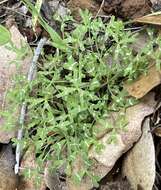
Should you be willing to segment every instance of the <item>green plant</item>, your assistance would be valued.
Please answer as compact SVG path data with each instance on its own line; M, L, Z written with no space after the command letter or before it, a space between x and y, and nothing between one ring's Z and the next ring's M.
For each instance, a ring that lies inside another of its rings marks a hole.
M55 51L54 55L49 55L43 54L42 64L39 64L37 75L34 81L30 84L26 83L23 87L19 85L19 81L23 81L17 77L17 88L12 89L8 95L11 105L20 105L25 101L28 106L28 120L26 123L23 141L24 146L34 146L37 159L40 167L35 169L42 171L42 165L48 160L53 160L53 169L57 169L65 163L66 168L66 172L70 177L71 173L71 166L77 157L82 156L84 163L84 167L82 171L75 176L75 181L80 181L84 175L90 175L94 180L94 176L88 171L92 163L88 156L89 147L93 145L100 150L100 146L94 128L96 122L104 121L112 111L119 111L135 103L135 99L129 97L127 93L123 88L123 81L128 80L130 81L138 77L142 72L146 72L149 62L149 54L154 53L152 46L155 41L151 41L142 51L135 55L129 47L135 40L136 35L134 35L129 31L124 31L124 24L120 21L116 21L113 16L108 23L103 23L101 18L92 19L92 15L87 11L81 12L82 22L78 23L73 20L73 29L69 33L65 29L69 20L61 20L62 24L61 30L63 38L59 37L41 18L40 20L45 29L50 33ZM125 126L125 122L121 118L122 125L118 125L118 128ZM115 135L117 132L116 128L112 128ZM30 8L33 10L35 9L29 4ZM109 125L104 126L109 128Z
M0 45L3 45L9 42L11 38L10 32L4 27L5 26L0 25L0 30L1 34L0 39Z

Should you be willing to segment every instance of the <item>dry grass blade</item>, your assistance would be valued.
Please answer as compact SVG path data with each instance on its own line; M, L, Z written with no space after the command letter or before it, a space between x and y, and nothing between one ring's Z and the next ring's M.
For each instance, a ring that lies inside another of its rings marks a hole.
M133 22L147 23L148 24L161 25L161 11L157 12L141 17L133 20L135 21Z

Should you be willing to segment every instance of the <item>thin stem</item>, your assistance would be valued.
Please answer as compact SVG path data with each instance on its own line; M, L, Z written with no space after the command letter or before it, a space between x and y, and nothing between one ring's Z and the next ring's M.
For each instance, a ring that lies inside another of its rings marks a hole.
M101 6L100 7L95 17L95 18L98 17L99 13L100 13L105 1L106 0L102 0Z
M39 42L37 48L35 50L34 54L29 70L27 78L28 82L31 82L34 78L36 71L36 64L41 53L41 51L44 45L47 40L46 38L42 38ZM23 137L24 125L25 117L27 109L27 105L26 102L23 102L22 107L21 105L21 109L19 121L20 127L18 131L17 138L20 141ZM21 150L22 148L20 144L20 142L19 141L16 147L16 159L15 170L15 174L18 174L19 170L21 154Z

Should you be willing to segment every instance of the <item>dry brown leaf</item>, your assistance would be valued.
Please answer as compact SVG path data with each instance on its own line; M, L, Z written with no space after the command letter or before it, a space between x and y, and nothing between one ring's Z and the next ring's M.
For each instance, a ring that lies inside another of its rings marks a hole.
M148 115L153 112L154 108L153 109L152 105L154 106L155 105L154 100L154 94L150 93L142 99L142 101L138 104L134 106L127 108L126 113L126 118L128 122L128 124L126 128L126 131L121 131L116 135L117 139L117 142L112 144L108 144L106 143L110 137L112 132L106 134L106 135L99 141L105 145L105 149L100 154L96 153L94 149L91 149L89 153L90 157L93 158L102 165L105 166L106 170L106 174L111 170L115 163L118 158L125 152L133 146L133 143L137 141L141 135L141 125L142 121L146 115ZM114 112L113 117L117 118L119 114L120 113L115 113ZM104 173L100 173L101 177L103 177ZM97 174L102 171L100 170L101 171L97 171Z
M44 172L44 180L47 187L51 190L67 190L67 186L65 182L64 182L59 179L60 175L65 173L65 168L63 165L60 169L59 167L59 172L52 171L52 162L50 161L49 160L46 164Z
M136 105L131 107L127 108L126 113L126 118L128 122L128 125L126 126L126 130L118 131L116 137L116 143L109 144L107 143L110 138L112 134L112 132L110 132L106 134L99 140L104 146L105 147L102 152L98 153L95 150L93 146L90 150L89 155L91 159L93 159L95 164L91 167L91 172L92 172L96 175L102 178L103 177L108 174L108 173L113 167L120 156L131 148L135 142L137 142L140 137L142 132L141 129L142 122L145 116L151 114L154 110L155 103L154 98L154 93L150 93L144 97L139 104ZM69 181L72 185L69 186L69 190L88 190L92 187L92 183L88 177L87 177L82 180L82 182L80 186L74 186L73 188L73 184ZM73 173L79 171L83 166L83 165L80 159L78 159L75 163L73 169ZM118 117L120 113L112 113L112 116L110 120L108 117L107 121L110 122L114 129L115 125L113 122L113 119Z
M51 190L53 190L58 189L56 190L61 190L61 188L59 186L59 181L58 176L54 175L52 175L49 171L49 169L45 169L45 178L44 176L45 180L45 183L47 187Z
M75 183L71 180L73 179L67 178L67 182L68 190L90 190L92 186L90 179L88 179L84 180L82 184L80 185L73 184Z
M20 73L26 75L29 67L29 64L32 58L32 54L30 48L29 50L23 59L16 62L16 64L11 62L15 60L17 56L15 52L9 50L4 46L0 46L0 92L0 109L2 110L6 110L7 108L7 103L5 97L8 89L13 85L12 78L15 75ZM22 45L26 44L26 41L20 33L16 27L17 26L12 25L10 29L9 28L12 37L12 41L15 45L17 48L21 49ZM14 138L16 131L16 125L15 128L11 131L6 131L2 129L2 128L4 124L5 123L4 118L0 117L0 142L3 143L8 143L13 136ZM15 118L15 122L17 120L16 116ZM16 65L20 66L18 70L18 67ZM13 113L15 117L15 115L17 113Z
M46 186L43 179L42 180L39 188L37 189L35 186L35 180L34 176L29 179L25 179L23 176L23 171L24 170L20 171L20 180L18 190L46 190ZM20 168L25 169L25 168L28 169L26 168L33 170L31 169L36 169L37 167L37 165L35 159L35 152L33 147L30 147L26 152L23 157L21 163Z
M158 127L153 130L152 131L156 136L161 137L161 127Z
M126 83L124 84L124 88L127 90L130 95L136 98L140 98L147 94L148 92L156 86L160 84L161 82L161 73L158 71L157 70L155 65L154 65L150 67L146 75L144 74L137 78L139 79L136 80L130 84Z
M84 178L82 183L80 184L76 184L72 181L74 180L70 178L67 178L67 185L69 190L87 190L91 189L92 185L92 184L91 180L87 177L85 178ZM75 161L72 168L72 174L73 176L77 174L76 173L80 171L84 166L83 160L82 159L79 155L78 157Z
M15 157L13 153L12 152L12 148L11 144L7 144L9 145L2 145L1 144L2 148L0 152L0 190L15 190L17 188L18 182L18 176L15 175L14 171Z
M151 14L138 18L134 19L134 22L144 23L148 24L161 25L161 12L157 12L152 14Z
M151 133L150 134L149 118L145 120L145 121L142 128L143 128L143 133L140 139L136 144L127 154L123 162L123 175L127 177L131 184L134 190L138 190L138 186L144 190L152 190L153 185L155 180L155 152L153 140Z

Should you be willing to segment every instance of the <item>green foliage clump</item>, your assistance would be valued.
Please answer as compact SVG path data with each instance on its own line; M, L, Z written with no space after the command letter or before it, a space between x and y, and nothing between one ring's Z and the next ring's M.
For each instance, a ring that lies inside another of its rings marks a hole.
M33 145L35 149L37 160L40 165L40 171L43 163L47 160L53 160L53 166L56 170L65 163L67 175L71 175L71 165L79 155L84 159L84 169L76 176L76 180L80 181L81 177L86 174L91 176L89 169L91 162L88 156L89 146L94 145L98 150L101 146L98 142L94 127L96 123L106 119L109 114L113 111L118 111L134 104L135 100L129 97L127 93L123 88L123 81L128 80L130 81L138 77L141 73L145 72L149 64L149 54L154 51L152 42L135 56L130 46L135 40L135 35L129 31L125 31L123 22L117 21L112 17L109 22L104 23L101 18L93 19L89 12L81 12L82 22L78 23L72 19L72 30L69 32L65 31L69 20L62 21L61 27L61 31L63 38L58 40L54 54L47 55L43 53L43 63L39 65L36 77L32 83L11 90L13 102L19 105L25 101L28 106L27 122L25 128L25 133L23 143L26 146ZM55 39L54 33L52 33L50 28L51 39ZM114 134L116 134L116 129L112 128ZM53 41L54 45L57 41ZM49 27L45 29L48 31Z

